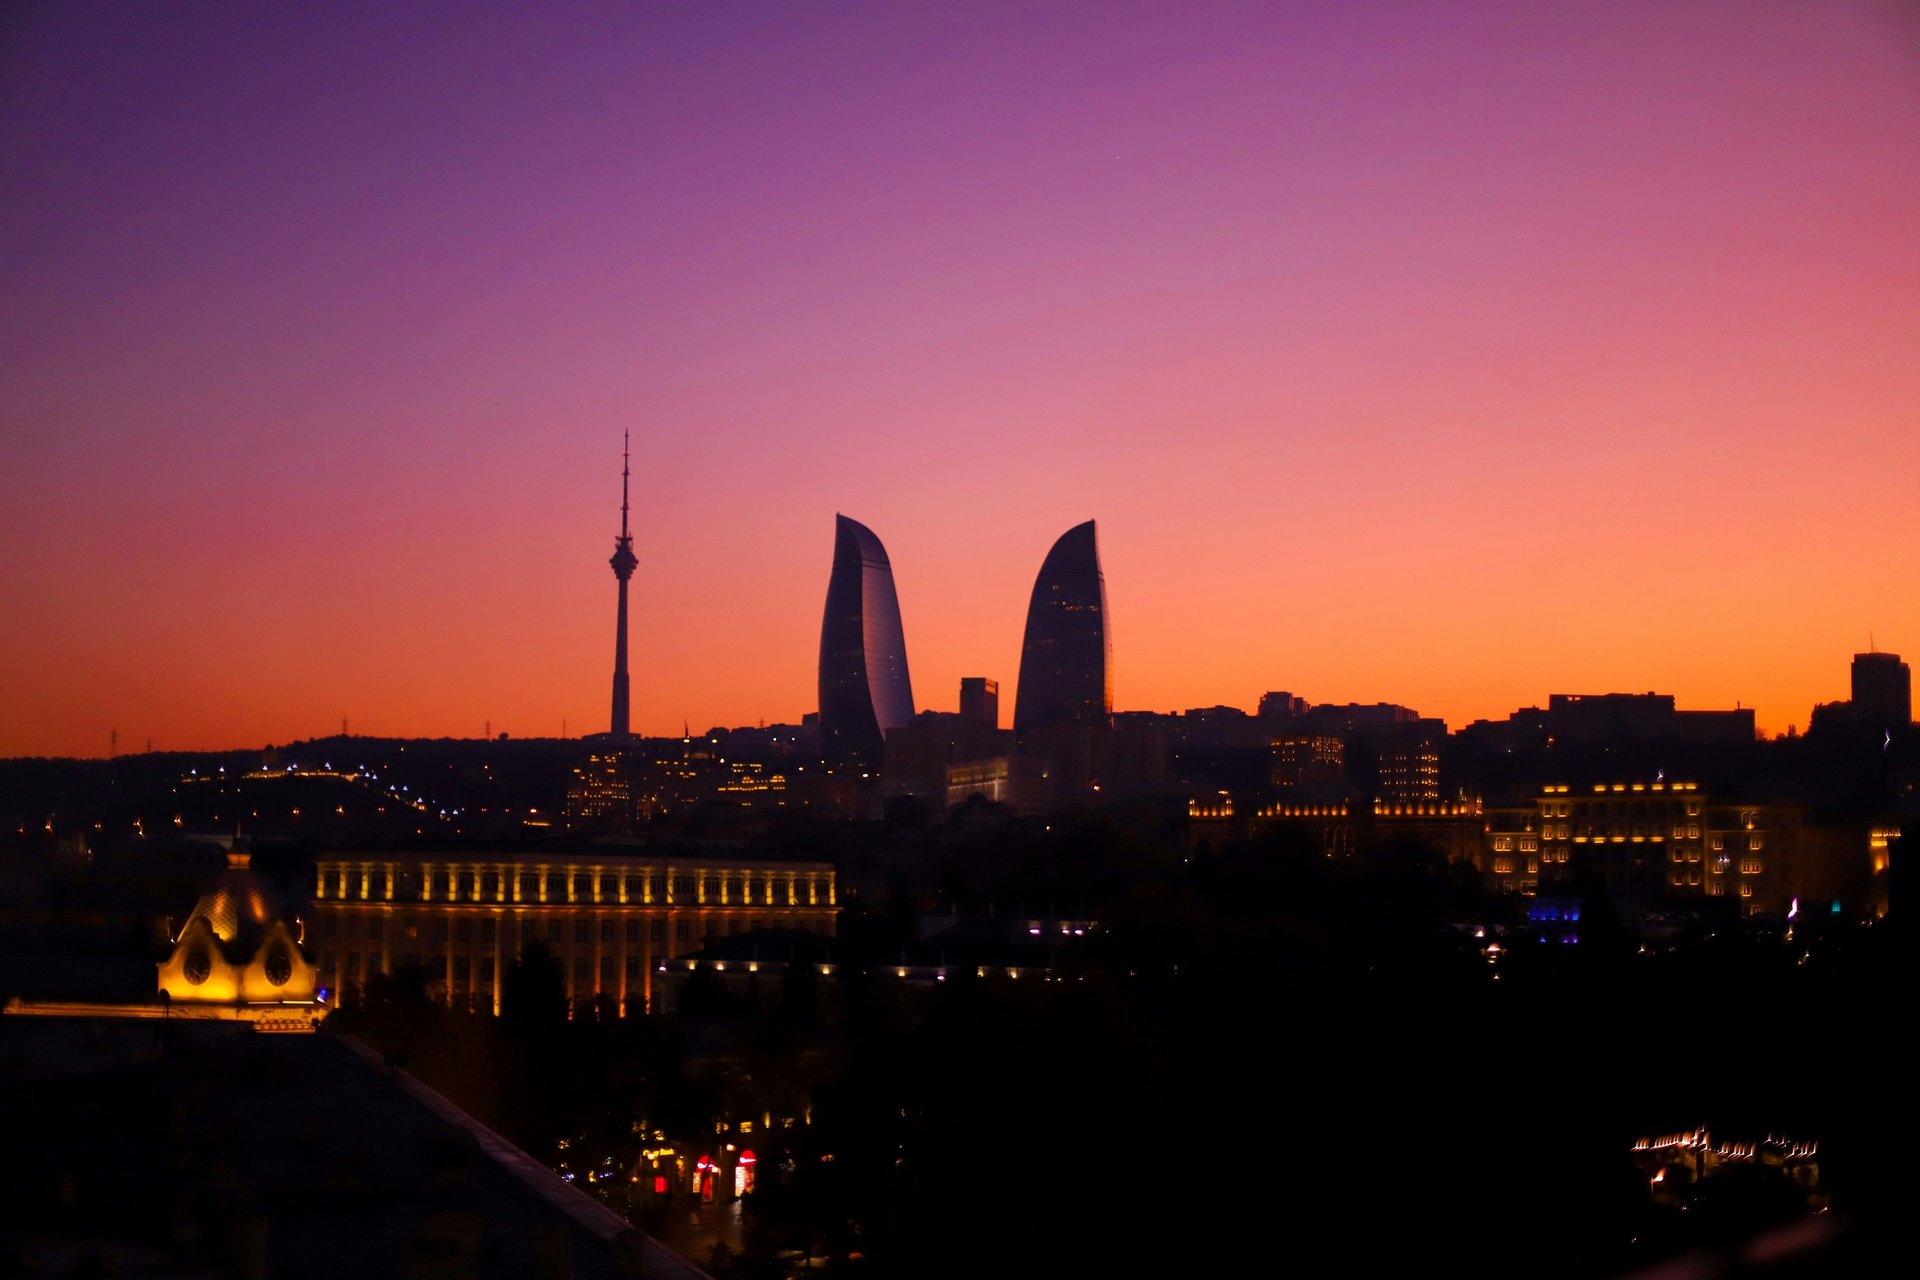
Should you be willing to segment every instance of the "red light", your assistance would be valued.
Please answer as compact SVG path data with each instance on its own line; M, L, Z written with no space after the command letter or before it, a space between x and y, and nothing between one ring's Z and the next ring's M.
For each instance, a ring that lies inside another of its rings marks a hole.
M748 1149L743 1151L739 1154L738 1163L741 1165L752 1165L756 1163L756 1158L752 1150Z
M653 1190L656 1195L663 1195L667 1194L668 1188L668 1179L663 1175L656 1175L654 1179Z

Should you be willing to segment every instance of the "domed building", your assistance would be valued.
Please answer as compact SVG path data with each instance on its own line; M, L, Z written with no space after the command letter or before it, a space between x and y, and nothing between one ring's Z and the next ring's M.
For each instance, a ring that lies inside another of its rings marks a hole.
M237 846L228 855L228 867L198 901L174 940L173 952L158 967L159 989L171 1003L244 1005L315 1004L320 973L301 951L302 927L272 889L250 869L250 853Z

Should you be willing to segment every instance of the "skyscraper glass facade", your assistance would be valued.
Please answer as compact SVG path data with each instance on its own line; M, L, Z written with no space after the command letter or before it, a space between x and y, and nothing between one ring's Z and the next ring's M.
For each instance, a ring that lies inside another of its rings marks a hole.
M1045 559L1033 589L1024 638L1014 718L1015 735L1058 724L1092 727L1111 724L1112 694L1112 657L1106 592L1098 554L1095 522L1089 521L1067 531L1056 542Z
M819 720L825 757L835 765L878 769L883 761L885 731L906 724L915 713L898 600L888 557L879 539L860 522L837 515L834 559L827 594L819 663Z

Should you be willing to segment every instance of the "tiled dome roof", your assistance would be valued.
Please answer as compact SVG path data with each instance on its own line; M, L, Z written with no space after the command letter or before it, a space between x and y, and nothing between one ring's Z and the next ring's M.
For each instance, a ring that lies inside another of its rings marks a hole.
M236 851L228 855L229 866L199 899L187 920L204 917L230 959L249 957L256 951L263 935L274 921L284 918L280 903L270 887L250 870L248 853Z

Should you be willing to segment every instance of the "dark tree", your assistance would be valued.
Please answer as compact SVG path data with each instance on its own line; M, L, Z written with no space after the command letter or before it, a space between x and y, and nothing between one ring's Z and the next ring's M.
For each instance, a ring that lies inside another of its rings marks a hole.
M503 977L501 1017L510 1035L520 1040L534 1040L557 1035L564 1030L568 1015L564 974L560 962L544 942L534 939L525 943Z

